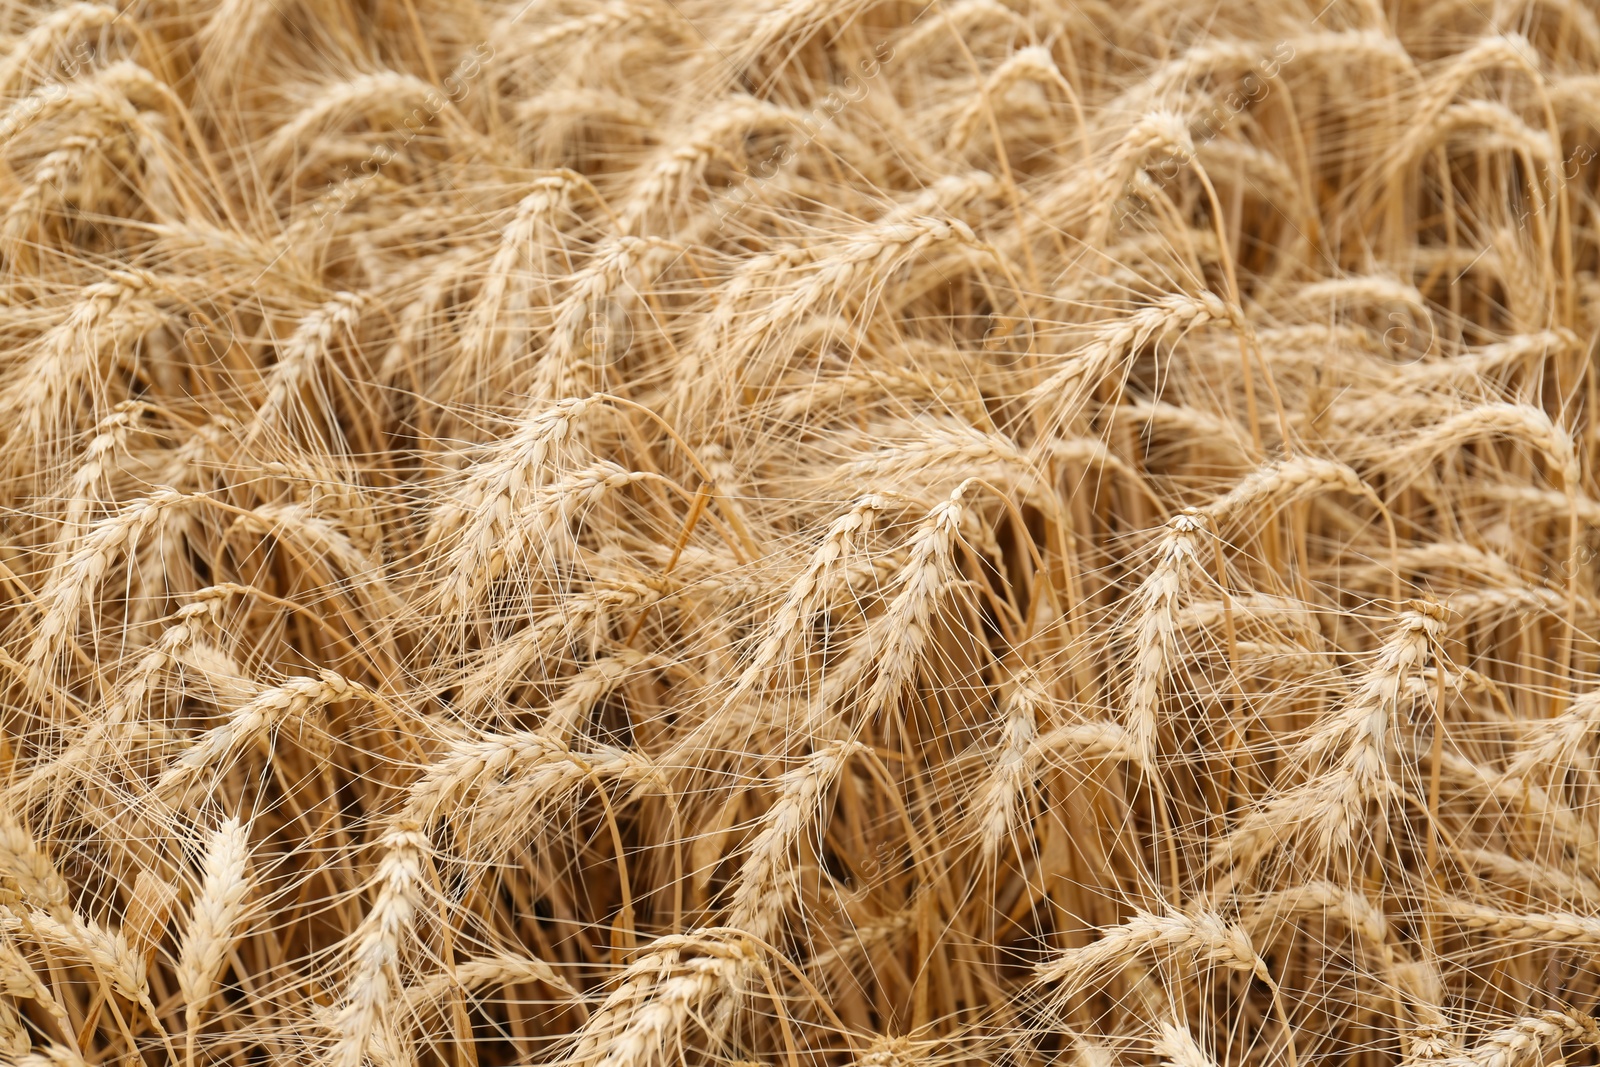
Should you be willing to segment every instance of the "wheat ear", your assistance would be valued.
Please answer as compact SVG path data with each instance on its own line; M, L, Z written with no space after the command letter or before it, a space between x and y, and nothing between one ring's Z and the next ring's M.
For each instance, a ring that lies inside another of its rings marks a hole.
M202 1011L213 995L215 983L227 955L244 932L239 928L245 919L252 883L249 871L248 830L236 819L227 819L210 835L202 866L201 879L190 908L189 922L181 938L177 971L179 989L184 998L186 1038L190 1044L187 1054L192 1061L194 1040Z

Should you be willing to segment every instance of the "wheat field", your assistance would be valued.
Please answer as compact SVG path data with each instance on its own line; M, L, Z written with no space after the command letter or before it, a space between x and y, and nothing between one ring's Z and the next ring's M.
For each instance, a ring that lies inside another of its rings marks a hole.
M43 4L0 10L0 1062L39 1067L494 1067L956 1067L1546 1067L1600 1056L1600 365L1600 11L1583 0L128 0Z

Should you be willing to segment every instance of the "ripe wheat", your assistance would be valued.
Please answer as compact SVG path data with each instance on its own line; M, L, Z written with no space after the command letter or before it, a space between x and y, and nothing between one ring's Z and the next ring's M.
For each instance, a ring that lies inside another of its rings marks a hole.
M1600 16L1589 1L1040 0L485 0L464 4L240 0L14 0L0 14L0 508L0 1062L39 1067L436 1067L908 1067L913 1064L1114 1067L1533 1067L1600 1062L1600 428Z

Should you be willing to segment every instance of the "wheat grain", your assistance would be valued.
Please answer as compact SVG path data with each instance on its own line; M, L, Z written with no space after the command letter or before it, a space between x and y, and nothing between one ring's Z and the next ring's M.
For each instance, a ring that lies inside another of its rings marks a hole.
M1513 941L1591 944L1600 942L1600 920L1575 913L1539 913L1513 912L1477 903L1445 897L1439 904L1442 914L1468 930L1489 932Z
M1014 678L1002 729L1002 738L985 779L973 793L972 816L983 862L987 865L993 862L1001 842L1011 833L1020 796L1032 780L1039 756L1037 720L1047 696L1033 671L1022 671Z
M1085 948L1067 950L1035 968L1035 982L1051 986L1056 997L1065 1000L1114 967L1147 952L1159 951L1200 964L1216 964L1247 972L1264 973L1264 966L1242 928L1227 925L1215 915L1171 913L1164 916L1140 912L1119 926L1101 930L1098 938Z
M196 739L160 776L151 788L152 797L175 804L200 775L218 770L269 731L332 702L357 698L371 699L372 694L363 686L330 671L324 671L320 676L293 678L281 685L266 689L230 713L225 720Z
M377 843L383 854L374 875L375 891L374 900L356 930L350 952L350 970L341 1005L331 1023L335 1039L326 1061L336 1067L359 1067L376 1039L391 1041L391 1003L399 990L400 980L395 972L424 894L424 871L433 848L427 837L411 823L400 822Z
M200 882L191 906L188 925L181 939L177 977L186 1007L186 1027L191 1036L196 1032L200 1013L213 995L215 982L225 958L242 932L238 926L244 921L250 890L248 830L234 819L224 821L209 837Z
M146 962L131 949L121 932L109 930L69 912L63 918L37 911L27 914L25 921L12 913L0 917L0 922L11 934L26 929L29 935L52 948L69 954L87 963L119 993L136 1002L148 1003Z
M25 829L7 815L0 818L0 872L25 899L53 914L70 911L69 890L67 884L48 855Z
M1548 1010L1520 1019L1513 1025L1492 1033L1455 1061L1482 1067L1514 1067L1542 1056L1566 1043L1581 1042L1591 1045L1600 1045L1600 1032L1591 1016L1575 1011Z
M767 813L732 886L728 908L728 926L768 941L774 934L783 896L778 887L785 873L785 860L799 835L813 817L821 798L842 770L846 761L859 747L852 743L834 743L815 752L803 765L779 778L779 797Z
M740 987L755 958L748 940L722 937L714 930L704 930L689 935L661 938L625 971L618 986L589 1020L566 1063L610 1067L640 1067L665 1062L664 1050L669 1041L681 1036L686 1020L703 1017L708 1002Z
M360 293L338 293L302 320L284 344L276 362L268 374L266 395L255 411L246 433L246 441L253 441L261 435L283 429L280 425L300 400L301 394L314 380L319 364L326 359L336 335L354 335L365 300Z
M1204 1052L1187 1026L1163 1022L1153 1045L1154 1051L1163 1058L1163 1063L1175 1067L1214 1067L1215 1060Z

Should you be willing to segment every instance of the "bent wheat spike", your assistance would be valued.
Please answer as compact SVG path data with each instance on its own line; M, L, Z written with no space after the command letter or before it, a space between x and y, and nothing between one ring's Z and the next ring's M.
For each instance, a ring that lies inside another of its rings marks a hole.
M171 766L164 770L152 788L152 795L163 800L177 801L198 775L218 768L268 731L331 702L372 696L367 688L326 670L321 676L296 678L262 692L228 715L224 721L199 737Z
M1066 999L1103 974L1107 968L1149 951L1162 951L1202 964L1212 963L1249 972L1264 972L1264 966L1241 928L1228 926L1216 916L1202 913L1194 915L1174 914L1165 915L1139 914L1120 926L1100 931L1100 937L1084 948L1069 950L1036 967L1035 982L1053 987L1056 996Z

